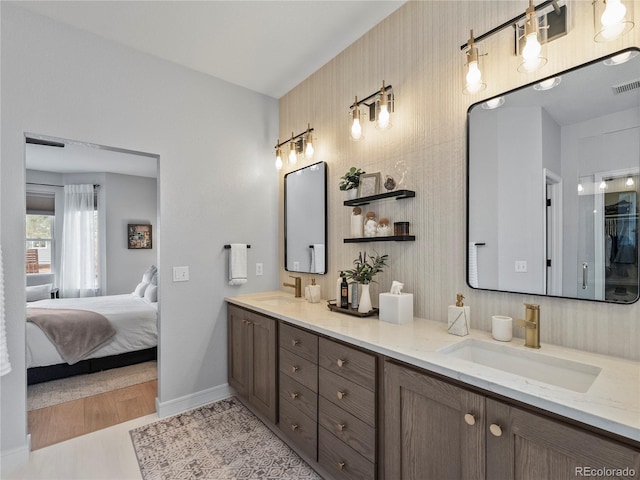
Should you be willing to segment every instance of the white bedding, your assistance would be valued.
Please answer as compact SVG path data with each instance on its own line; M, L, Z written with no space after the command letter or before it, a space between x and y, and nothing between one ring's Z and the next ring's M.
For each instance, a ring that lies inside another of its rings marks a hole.
M48 308L77 309L90 310L103 315L111 322L117 333L103 345L85 358L98 358L157 346L157 303L150 303L139 297L129 294L83 298L61 299L50 299L30 302L27 307ZM30 322L26 322L27 356L27 368L52 365L65 363L55 347L49 340L38 326Z

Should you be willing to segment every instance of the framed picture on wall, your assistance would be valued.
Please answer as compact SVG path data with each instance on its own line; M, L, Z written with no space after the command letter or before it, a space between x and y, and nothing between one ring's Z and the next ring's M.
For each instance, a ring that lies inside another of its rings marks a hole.
M381 175L378 171L378 173L366 174L361 174L358 189L358 197L363 197L380 194Z
M147 224L128 224L128 249L152 249L152 226Z

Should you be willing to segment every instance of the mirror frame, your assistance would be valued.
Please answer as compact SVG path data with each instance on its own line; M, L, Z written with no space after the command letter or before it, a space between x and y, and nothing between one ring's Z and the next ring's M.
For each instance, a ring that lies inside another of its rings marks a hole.
M614 301L565 296L566 295L555 295L488 288L474 287L470 284L469 273L470 218L470 186L471 182L470 173L470 161L471 157L470 138L470 116L473 109L480 106L490 99L508 95L531 87L545 80L571 73L601 62L607 59L628 51L640 52L640 47L632 46L623 49L562 71L546 76L535 81L492 96L472 104L467 108L466 131L466 220L465 280L468 287L474 290L519 294L520 295L531 295L544 297L559 298L620 305L632 305L640 300L640 293L633 302L623 303Z
M289 272L313 274L320 275L326 275L328 268L328 250L327 246L328 238L328 197L327 192L328 166L326 162L322 161L299 168L284 175L284 263L284 269ZM288 203L287 184L288 176L305 169L309 169L315 166L321 166L323 174L323 189L324 197L322 200L324 214L322 219L323 223L324 236L323 241L325 246L324 267L322 273L303 270L290 270L288 267L288 243L289 239L287 234L289 226L287 220L287 207Z

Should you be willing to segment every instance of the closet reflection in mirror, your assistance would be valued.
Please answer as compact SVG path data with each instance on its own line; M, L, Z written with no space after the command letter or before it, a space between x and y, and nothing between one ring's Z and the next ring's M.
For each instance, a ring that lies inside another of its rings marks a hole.
M293 272L325 274L327 270L327 231L326 227L327 213L327 195L326 191L327 175L327 164L323 161L286 174L284 178L284 240L285 270Z
M632 303L638 300L638 223L640 183L640 54L633 48L556 75L548 79L505 93L499 101L473 104L468 110L468 230L467 281L473 288L620 303Z

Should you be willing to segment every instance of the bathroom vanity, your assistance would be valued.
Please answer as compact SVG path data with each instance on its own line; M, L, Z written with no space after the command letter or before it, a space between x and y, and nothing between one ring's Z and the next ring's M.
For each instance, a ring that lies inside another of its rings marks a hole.
M607 476L637 478L640 472L640 363L544 344L540 350L525 349L522 338L506 343L492 340L489 332L473 331L466 338L446 334L446 324L416 318L414 322L401 325L381 322L376 318L357 318L329 311L323 303L312 304L284 292L269 292L227 298L229 325L229 381L241 399L325 477L342 479L453 478L475 479L516 478L574 478L581 475L592 476L598 468ZM243 333L243 327L253 327L253 334ZM255 325L270 324L267 329Z

